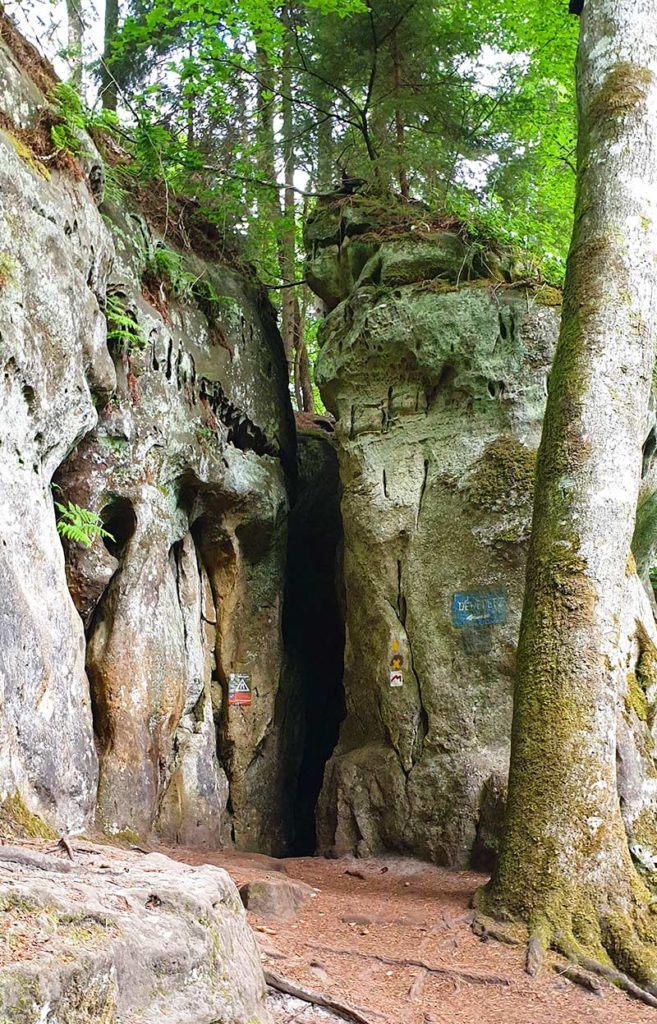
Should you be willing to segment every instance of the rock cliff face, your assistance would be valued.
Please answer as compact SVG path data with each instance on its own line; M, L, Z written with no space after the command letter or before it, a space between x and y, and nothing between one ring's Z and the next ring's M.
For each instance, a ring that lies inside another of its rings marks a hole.
M331 311L322 329L317 375L325 400L337 418L336 437L342 487L346 616L345 684L347 712L337 748L326 769L317 822L320 850L364 854L393 849L462 867L473 861L487 867L495 853L504 801L511 725L515 651L521 612L534 471L549 370L559 325L559 294L552 288L513 283L511 268L442 226L378 222L366 197L321 203L307 230L308 274ZM637 805L654 807L654 762L635 753L646 742L647 724L628 718L625 674L637 662L636 619L644 621L651 650L655 634L646 596L634 578L626 625L628 640L619 677L622 761L634 788L635 808L625 816L635 821Z
M98 829L128 837L155 835L168 842L276 853L401 851L447 864L489 864L495 854L506 784L516 643L522 602L535 458L559 316L559 292L518 279L504 258L464 239L455 224L423 224L421 212L378 211L366 196L321 202L307 227L308 277L327 307L317 374L336 421L302 416L294 432L282 347L270 305L248 268L227 259L200 221L189 226L195 245L177 254L171 230L184 214L158 220L156 203L102 201L103 161L88 138L77 160L43 159L44 97L3 33L0 43L0 629L0 815L34 831ZM618 789L634 844L657 852L654 738L657 691L657 637L648 598L630 560L618 662ZM653 517L657 479L654 413L647 412L643 492L635 548L644 582L657 550ZM97 512L106 535L86 547L59 537L55 502ZM42 88L51 72L30 55Z
M162 244L136 206L97 206L87 181L100 178L98 154L87 139L81 157L87 176L53 169L36 158L24 141L46 101L3 42L0 60L5 129L0 133L0 317L2 484L0 566L2 641L0 645L0 799L67 831L90 826L95 821L109 833L160 834L165 840L282 852L289 841L292 812L288 795L296 778L298 716L291 706L281 635L289 474L294 465L294 436L281 343L270 306L255 281L220 258L205 261L189 253L185 270L196 289L182 297L147 270ZM98 512L110 537L85 547L66 543L66 565L53 507L52 479L57 500ZM246 688L235 700L228 693L237 685Z
M0 909L4 931L12 936L14 946L29 954L0 959L0 1018L8 1024L34 1024L47 1021L75 1024L116 1024L127 1021L158 1024L269 1024L265 1000L266 990L256 941L248 926L238 891L226 872L209 864L191 869L155 852L146 857L77 841L75 865L56 856L4 846L0 863Z

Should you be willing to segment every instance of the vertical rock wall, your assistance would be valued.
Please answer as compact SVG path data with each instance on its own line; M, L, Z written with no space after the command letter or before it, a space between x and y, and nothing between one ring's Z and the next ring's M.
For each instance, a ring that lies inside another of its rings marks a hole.
M551 362L559 326L559 293L546 286L514 282L511 266L451 231L416 221L395 226L388 212L373 220L372 199L335 197L320 204L307 232L308 274L330 310L321 334L317 376L326 402L337 417L336 438L342 488L346 617L345 684L347 711L336 750L327 767L317 815L320 850L368 854L393 849L460 867L473 861L487 867L495 854L505 797L517 639L522 602L535 461ZM639 718L628 706L627 681L644 649L653 650L655 631L646 596L630 570L624 630L627 642L619 662L619 759L624 765L625 818L632 832L641 808L654 818L652 715Z
M31 160L15 135L0 129L0 709L0 804L9 800L24 813L36 812L60 828L80 828L92 821L97 779L97 762L93 739L91 706L84 665L85 647L83 627L67 591L62 547L56 530L50 486L54 471L96 421L96 403L107 399L115 384L114 368L105 345L105 320L99 306L112 256L112 243L84 183L62 176ZM28 127L40 96L35 86L24 76L5 44L0 42L0 89L5 113L20 127Z
M283 852L291 840L291 799L300 755L296 741L300 712L293 704L281 641L289 478L295 462L294 435L282 348L272 310L255 281L220 258L203 260L188 251L185 272L203 287L178 299L168 283L144 272L161 244L134 202L97 207L103 165L89 139L69 169L53 169L33 155L29 133L47 102L8 45L0 44L0 92L4 105L0 150L0 312L1 575L0 622L0 798L7 808L44 818L58 829L90 828L95 823L110 833L133 835L155 831L167 841ZM100 513L109 536L87 547L59 538L50 483L55 477L57 499ZM247 687L241 703L229 702L231 683ZM120 318L106 317L108 296Z

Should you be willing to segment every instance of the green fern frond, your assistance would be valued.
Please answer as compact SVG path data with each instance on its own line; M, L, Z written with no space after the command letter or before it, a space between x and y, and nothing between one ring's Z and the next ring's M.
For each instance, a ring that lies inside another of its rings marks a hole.
M101 518L98 514L71 501L65 503L58 501L53 502L59 514L57 518L57 529L60 535L71 541L76 542L86 547L90 547L96 537L107 538L114 541L113 535L104 528Z
M128 352L145 348L147 342L133 314L129 312L121 299L116 295L107 295L105 314L107 322L107 336L108 346L114 344L119 348Z

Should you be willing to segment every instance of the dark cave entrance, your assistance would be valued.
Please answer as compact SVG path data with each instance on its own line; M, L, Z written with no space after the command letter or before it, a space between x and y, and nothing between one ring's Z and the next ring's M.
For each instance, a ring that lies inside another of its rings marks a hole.
M344 622L340 564L341 560L342 528L340 509L340 485L336 452L328 438L309 432L299 435L298 455L299 475L297 497L289 519L288 555L283 623L284 641L301 709L303 743L293 807L294 838L291 853L298 856L314 854L316 849L316 805L323 781L325 766L337 743L340 725L345 713L343 682Z

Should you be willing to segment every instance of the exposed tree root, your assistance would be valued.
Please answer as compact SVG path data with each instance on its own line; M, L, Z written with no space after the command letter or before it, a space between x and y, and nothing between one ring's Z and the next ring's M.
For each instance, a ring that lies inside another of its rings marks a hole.
M540 972L544 963L546 954L550 946L550 930L546 923L545 925L535 929L530 936L527 946L525 966L526 972L532 977L536 977Z
M0 861L11 862L25 866L51 872L64 873L70 872L74 867L71 863L52 856L45 855L12 845L2 845L0 849Z
M68 840L66 836L62 835L58 843L58 847L64 850L68 856L69 860L73 861L76 859L71 845Z
M569 942L561 938L556 938L554 944L554 948L569 960L584 970L606 980L621 990L652 1007L657 1008L657 996L640 985L626 974L613 966L605 964L588 955Z
M447 977L464 981L474 984L509 986L510 982L508 978L496 975L481 974L457 968L431 964L420 960L388 957L380 954L368 953L359 950L334 948L306 941L307 946L340 956L350 956L362 959L375 960L386 965L416 968L431 974Z
M508 945L521 945L525 940L520 936L518 927L503 924L484 914L479 911L477 911L472 921L471 927L475 934L483 941L490 939L496 940Z
M331 1010L345 1019L360 1024L371 1024L371 1021L355 1008L332 997L303 988L294 982L270 971L264 970L266 984L273 989L316 1006Z
M532 977L538 976L549 949L566 958L568 962L565 966L559 963L553 964L554 969L569 980L600 995L601 989L595 978L602 978L627 994L657 1009L657 986L641 985L627 974L611 964L606 964L585 952L576 941L551 932L546 925L534 930L527 941L525 968ZM478 910L472 922L473 931L485 941L490 938L512 945L521 945L526 940L519 937L520 927L498 922ZM616 955L636 958L636 944L643 945L638 938L632 944L632 938L611 926L610 933L613 939Z
M603 995L602 988L596 977L574 965L569 963L564 966L561 962L555 962L552 966L558 975L576 984L597 995Z

